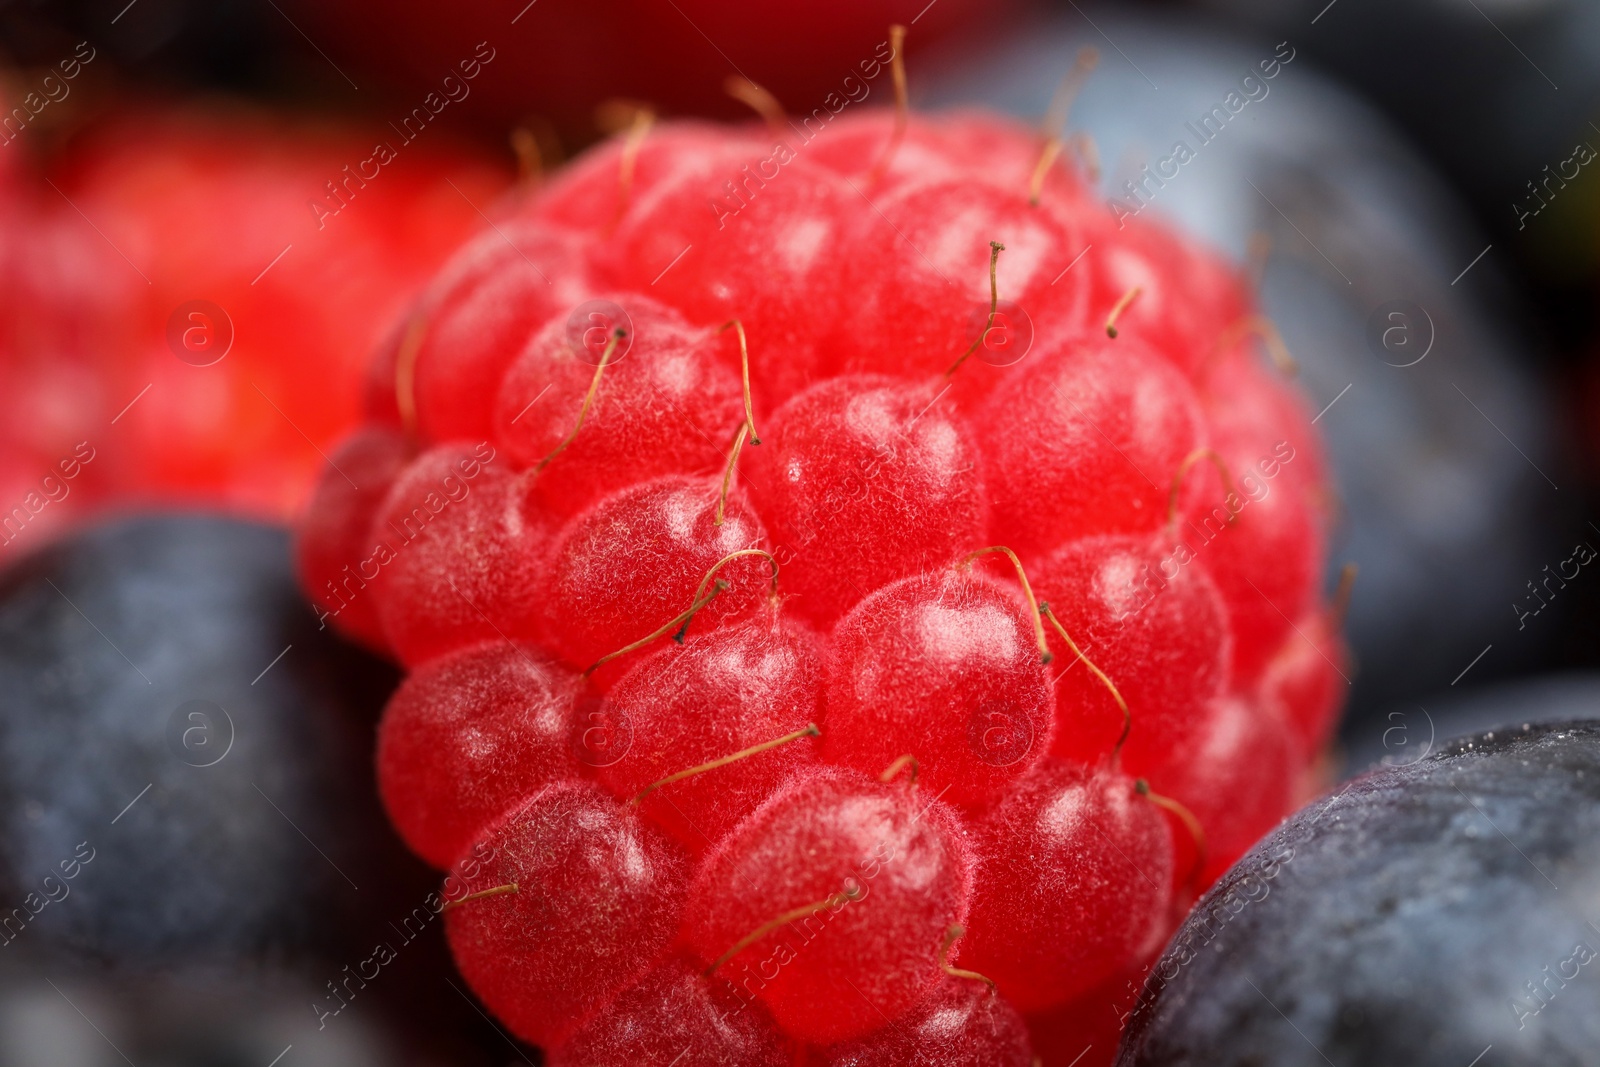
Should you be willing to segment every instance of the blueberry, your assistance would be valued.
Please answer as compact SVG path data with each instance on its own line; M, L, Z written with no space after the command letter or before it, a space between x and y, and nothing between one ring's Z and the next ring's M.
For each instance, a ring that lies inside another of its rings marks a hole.
M1584 103L1600 91L1600 10L1582 0L1548 0L1516 7L1511 22L1486 19L1472 6L1415 1L1344 4L1336 20L1325 0L1264 3L1259 0L1211 0L1210 10L1274 40L1289 34L1302 43L1311 60L1351 84L1390 113L1478 203L1489 218L1508 231L1517 232L1518 204L1538 208L1525 183L1540 181L1570 155L1573 141L1583 140L1591 113ZM1445 100L1459 114L1473 114L1472 123L1440 122L1438 107ZM1508 48L1502 27L1518 44Z
M502 1061L514 1052L447 976L453 974L438 921L427 920L426 900L439 878L404 851L377 803L372 761L376 719L397 678L392 669L320 628L295 587L286 532L252 523L197 516L149 516L100 525L17 561L0 576L0 1062L88 1062L69 1051L80 1043L121 1062L108 1043L138 1063L267 1063L293 1043L287 1064L399 1062L402 1049L425 1061L475 1065ZM380 941L396 951L375 979L361 981ZM342 989L349 1006L325 1017L337 1005L328 983Z
M387 891L381 882L394 852L375 802L370 770L371 723L393 679L385 668L320 632L293 585L283 532L219 519L141 518L97 528L27 558L0 577L0 941L94 957L123 968L248 959L291 960L337 946L365 901Z
M1236 864L1202 900L1146 978L1117 1061L1124 1067L1185 1064L1350 1067L1372 1064L1454 1067L1516 1063L1593 1064L1600 1032L1600 721L1513 727L1449 742L1421 762L1378 769L1297 813Z

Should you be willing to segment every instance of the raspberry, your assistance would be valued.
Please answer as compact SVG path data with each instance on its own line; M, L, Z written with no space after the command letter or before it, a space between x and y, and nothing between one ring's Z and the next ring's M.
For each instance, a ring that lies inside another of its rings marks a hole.
M533 1043L552 1043L564 1038L663 958L672 939L684 891L685 855L668 839L592 784L569 780L548 786L481 831L480 843L460 857L464 863L480 853L486 857L476 877L466 878L466 892L446 914L449 944L463 974L491 1009L518 1035Z
M953 411L933 410L934 390L881 376L844 375L821 382L791 400L773 416L765 443L751 451L745 478L752 501L759 514L771 517L770 533L784 568L784 589L793 595L793 609L819 624L831 624L863 596L890 581L948 563L983 539L987 518L976 447ZM898 534L893 540L882 538L882 524L892 524Z
M186 503L281 521L300 505L333 443L361 418L362 360L396 309L482 221L471 203L490 203L509 178L491 162L443 138L413 145L378 177L364 181L355 171L373 152L373 129L327 118L288 118L239 105L174 107L145 102L108 110L62 139L19 141L11 156L60 142L37 166L18 165L17 180L28 184L28 225L6 231L24 265L15 299L35 311L0 337L7 397L30 415L0 433L28 450L33 481L87 438L98 456L52 513L92 502Z
M1029 1037L1040 1062L1050 1065L1072 1065L1076 1067L1108 1067L1115 1061L1123 1018L1136 1008L1146 969L1157 950L1153 948L1149 954L1094 989L1058 1007L1027 1017Z
M302 522L296 548L298 572L311 600L340 631L376 650L387 649L374 595L362 595L367 584L378 576L373 545L368 538L373 517L410 457L410 447L403 435L384 425L367 425L346 438L334 452L329 464L345 475L324 478L317 485Z
M1044 762L975 826L976 848L992 865L978 881L965 948L973 966L994 979L1017 1007L1031 1011L1064 1001L1108 977L1162 931L1172 878L1173 846L1162 813L1135 793L1135 782L1119 774L1097 772L1052 759ZM1073 929L1070 940L1055 931Z
M814 1067L900 1067L909 1063L925 1067L1031 1067L1035 1062L1023 1019L1003 997L995 996L984 983L963 977L942 979L920 1003L895 1024L867 1038L846 1042L815 1051L808 1063Z
M1149 776L1184 802L1205 829L1205 853L1197 880L1206 885L1222 875L1233 858L1244 852L1295 807L1294 741L1287 725L1274 716L1257 714L1253 706L1233 696L1214 699L1199 715L1199 728L1191 748L1168 754L1161 764L1150 768Z
M951 925L964 921L971 888L970 861L957 818L946 808L904 782L880 783L856 772L828 769L801 776L775 794L705 860L685 905L684 938L713 968L728 968L725 978L747 993L757 991L785 1031L818 1044L865 1035L911 1008L938 977L941 935ZM769 939L756 936L781 919L781 927ZM837 981L839 973L851 973L854 989Z
M683 647L664 647L630 669L608 692L601 710L604 720L624 725L630 742L627 751L598 770L599 779L618 796L632 797L680 771L759 745L801 733L820 718L824 656L818 636L775 611L759 611L755 617L690 638ZM690 849L698 853L716 844L794 771L814 760L815 743L789 745L762 758L741 760L716 774L700 774L656 788L640 809Z
M873 241L848 260L845 291L852 295L851 343L838 348L838 370L886 371L902 375L938 374L971 342L973 311L987 305L991 241L1004 245L1003 276L1008 300L1060 316L1058 320L1079 326L1082 287L1053 288L1049 280L1085 246L1076 228L1056 214L1030 207L1026 187L1000 188L964 175L909 184L885 196L866 223L861 239ZM880 239L887 224L895 240Z
M927 787L954 803L982 806L1027 768L1030 761L1048 750L1056 707L1033 637L1033 619L1022 599L988 578L949 569L897 581L870 595L835 628L826 710L828 727L823 749L830 759L869 771L883 769L902 752L916 752Z
M741 398L738 373L718 361L718 340L710 330L693 330L677 313L652 302L623 296L628 323L621 338L613 336L604 342L613 348L585 416L581 433L539 472L535 487L541 501L559 515L581 513L599 497L654 476L718 469L726 443L726 427L737 422ZM569 342L570 323L558 315L538 330L503 377L495 414L495 433L517 462L536 467L562 447L594 383L599 360L588 349L576 350Z
M531 208L534 218L552 226L577 231L610 231L627 215L629 206L649 197L658 187L691 174L720 182L730 163L736 171L760 145L759 140L703 123L685 122L654 128L646 139L636 144L623 137L599 145L556 174Z
M1277 711L1286 724L1302 753L1315 754L1333 733L1342 698L1341 684L1348 684L1343 665L1348 664L1348 655L1337 632L1337 622L1324 610L1301 617L1265 671L1258 689L1258 702Z
M1127 725L1123 705L1133 710L1134 721L1122 759L1129 770L1145 774L1152 760L1168 752L1191 752L1204 704L1226 689L1230 642L1225 607L1210 577L1194 563L1177 569L1163 553L1164 541L1116 536L1083 539L1064 546L1039 567L1038 593L1069 632L1081 640L1093 663L1115 681L1118 693L1112 693L1097 675L1077 663L1067 664L1057 682L1058 729L1053 752L1088 764L1112 750ZM1168 566L1177 572L1165 578Z
M743 166L749 160L727 155L716 178L683 172L641 201L615 234L615 275L622 284L653 292L700 323L740 318L757 345L751 373L761 395L776 404L818 376L834 347L834 334L843 319L850 290L836 285L837 249L851 243L859 199L844 179L799 160L787 165L788 172L765 188L760 175ZM706 191L725 174L761 209L745 213L738 196L724 192L708 212ZM784 286L770 284L774 269L787 278ZM683 258L664 274L656 274L681 253Z
M1159 350L1183 372L1195 375L1214 355L1216 346L1249 310L1243 289L1220 262L1166 228L1139 219L1119 220L1115 230L1103 215L1086 239L1097 245L1104 241L1105 257L1097 259L1089 301L1091 321L1101 322L1124 296L1137 287L1139 295L1119 318L1122 329Z
M544 623L550 646L574 666L587 669L607 655L648 635L663 621L695 601L703 576L725 557L760 544L765 537L757 518L736 498L729 500L721 525L716 523L717 484L688 477L671 476L631 487L604 499L567 525L550 551L544 585ZM695 619L702 628L748 609L764 595L766 563L756 558L733 559L720 573L729 590L708 603Z
M481 235L454 255L424 297L418 312L424 316L411 353L418 430L431 440L484 439L491 434L491 419L480 398L496 391L508 365L529 334L589 295L585 264L575 236L525 222ZM396 340L404 344L404 331Z
M996 538L1028 557L1092 533L1155 533L1165 521L1171 478L1201 439L1203 420L1192 386L1166 357L1143 345L1132 331L1122 338L1068 338L1057 351L1043 351L1014 369L974 419L977 435L988 443L987 460Z
M491 463L497 458L492 446L451 443L430 448L399 473L377 511L369 538L374 542L380 574L372 589L386 641L401 661L411 666L461 646L491 637L529 636L535 628L537 565L554 530L546 514L527 503L526 478Z
M1313 607L1324 549L1317 522L1302 493L1290 482L1240 508L1234 516L1235 527L1207 553L1207 569L1227 608L1233 634L1231 674L1242 683L1259 677L1270 658L1293 633L1292 621ZM1248 469L1249 464L1262 462L1261 455L1237 450L1224 451L1233 469ZM1185 532L1205 533L1195 528L1196 517L1187 518ZM1205 519L1228 521L1214 510ZM1274 560L1273 568L1261 568L1258 560ZM1272 461L1271 451L1265 453L1267 463Z
M553 1049L547 1061L553 1067L584 1067L604 1063L670 1067L676 1064L694 1064L698 1067L790 1067L794 1062L791 1047L759 1004L741 1004L721 982L706 978L692 961L678 957L655 968L565 1043Z
M1039 137L978 113L908 119L868 111L839 116L812 145L701 125L634 126L507 211L523 242L577 259L541 290L521 270L503 285L538 305L521 319L477 291L499 277L461 267L398 326L376 361L371 427L347 447L389 457L387 496L339 488L330 469L303 538L307 584L340 576L339 554L390 537L406 496L435 483L483 426L497 458L364 588L390 648L415 671L385 717L380 754L386 802L406 838L431 862L496 849L449 920L452 945L473 989L516 1031L564 1063L1028 1064L1034 1055L1019 1010L1057 1055L1091 999L1136 977L1192 898L1283 813L1329 735L1341 681L1337 621L1316 587L1326 543L1323 465L1303 406L1254 349L1270 333L1229 267L1153 223L1121 232Z
M1213 443L1231 477L1237 503L1229 536L1218 538L1207 549L1207 566L1229 609L1234 635L1233 675L1241 685L1259 677L1268 660L1295 634L1291 621L1315 609L1319 573L1327 549L1319 510L1323 504L1323 462L1303 404L1269 378L1239 374L1236 362L1213 376L1202 398L1215 428ZM1205 508L1191 506L1185 513L1184 531L1207 540L1228 520L1225 490L1208 494ZM1271 558L1277 565L1263 569L1255 561ZM1224 419L1215 408L1224 404L1231 409Z
M411 674L391 699L379 733L377 758L379 785L389 816L411 849L437 867L446 868L469 848L477 831L526 795L527 782L550 782L578 777L581 767L573 742L585 693L575 673L549 662L536 649L497 640L433 659Z

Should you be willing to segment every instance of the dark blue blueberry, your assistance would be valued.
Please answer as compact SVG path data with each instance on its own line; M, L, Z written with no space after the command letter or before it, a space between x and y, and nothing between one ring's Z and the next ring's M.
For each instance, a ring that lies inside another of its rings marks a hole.
M1299 812L1242 859L1202 900L1148 976L1117 1061L1124 1067L1168 1065L1364 1067L1389 1064L1428 1067L1594 1064L1600 1037L1600 721L1520 726L1451 742L1420 762L1376 770Z
M0 577L0 1062L122 1062L109 1044L137 1063L264 1065L293 1043L289 1063L368 1064L427 1061L475 1067L518 1055L457 989L438 920L426 903L439 878L403 850L377 803L371 759L376 719L396 680L392 669L320 629L293 582L285 531L200 515L131 518L84 531L12 564ZM394 953L380 968L374 963L380 942Z

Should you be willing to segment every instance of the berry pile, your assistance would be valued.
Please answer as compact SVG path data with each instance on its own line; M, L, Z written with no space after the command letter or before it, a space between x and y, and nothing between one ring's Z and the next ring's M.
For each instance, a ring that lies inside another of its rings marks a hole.
M409 668L379 731L382 796L401 835L448 878L448 937L462 972L493 1013L560 1064L1031 1064L1031 1039L1073 1012L1075 998L1148 962L1192 896L1290 808L1330 730L1341 681L1336 619L1321 597L1326 474L1301 402L1257 349L1271 334L1233 271L1154 223L1114 220L1040 136L984 114L922 119L871 112L837 117L816 135L645 123L589 153L455 258L375 361L367 425L334 454L300 533L300 573L327 620Z

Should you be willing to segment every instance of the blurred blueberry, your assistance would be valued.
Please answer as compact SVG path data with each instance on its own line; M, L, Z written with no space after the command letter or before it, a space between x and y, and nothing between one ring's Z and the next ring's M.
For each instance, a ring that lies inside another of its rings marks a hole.
M493 1063L518 1054L449 980L452 972L439 924L424 905L439 878L404 851L375 798L372 758L376 718L396 679L392 669L320 629L293 581L285 531L225 518L168 515L124 519L83 531L13 563L0 576L0 1063L123 1063L113 1043L137 1063L264 1065L293 1043L292 1064ZM75 1061L71 1048L85 1039L100 1059ZM371 962L381 942L396 956L378 969Z
M1512 202L1528 196L1527 183L1545 177L1543 169L1569 157L1575 141L1585 140L1600 147L1600 135L1589 124L1595 117L1594 101L1600 94L1600 7L1587 0L1480 0L1476 3L1449 3L1433 0L1210 0L1198 5L1262 35L1294 37L1314 60L1357 88L1391 114L1482 207L1495 229L1517 230Z
M1434 1067L1536 1062L1547 1067L1592 1064L1600 1036L1600 730L1600 722L1513 727L1454 741L1420 762L1379 769L1296 814L1236 864L1200 902L1149 974L1125 1035L1118 1063L1126 1067L1165 1065L1355 1067L1379 1063Z

